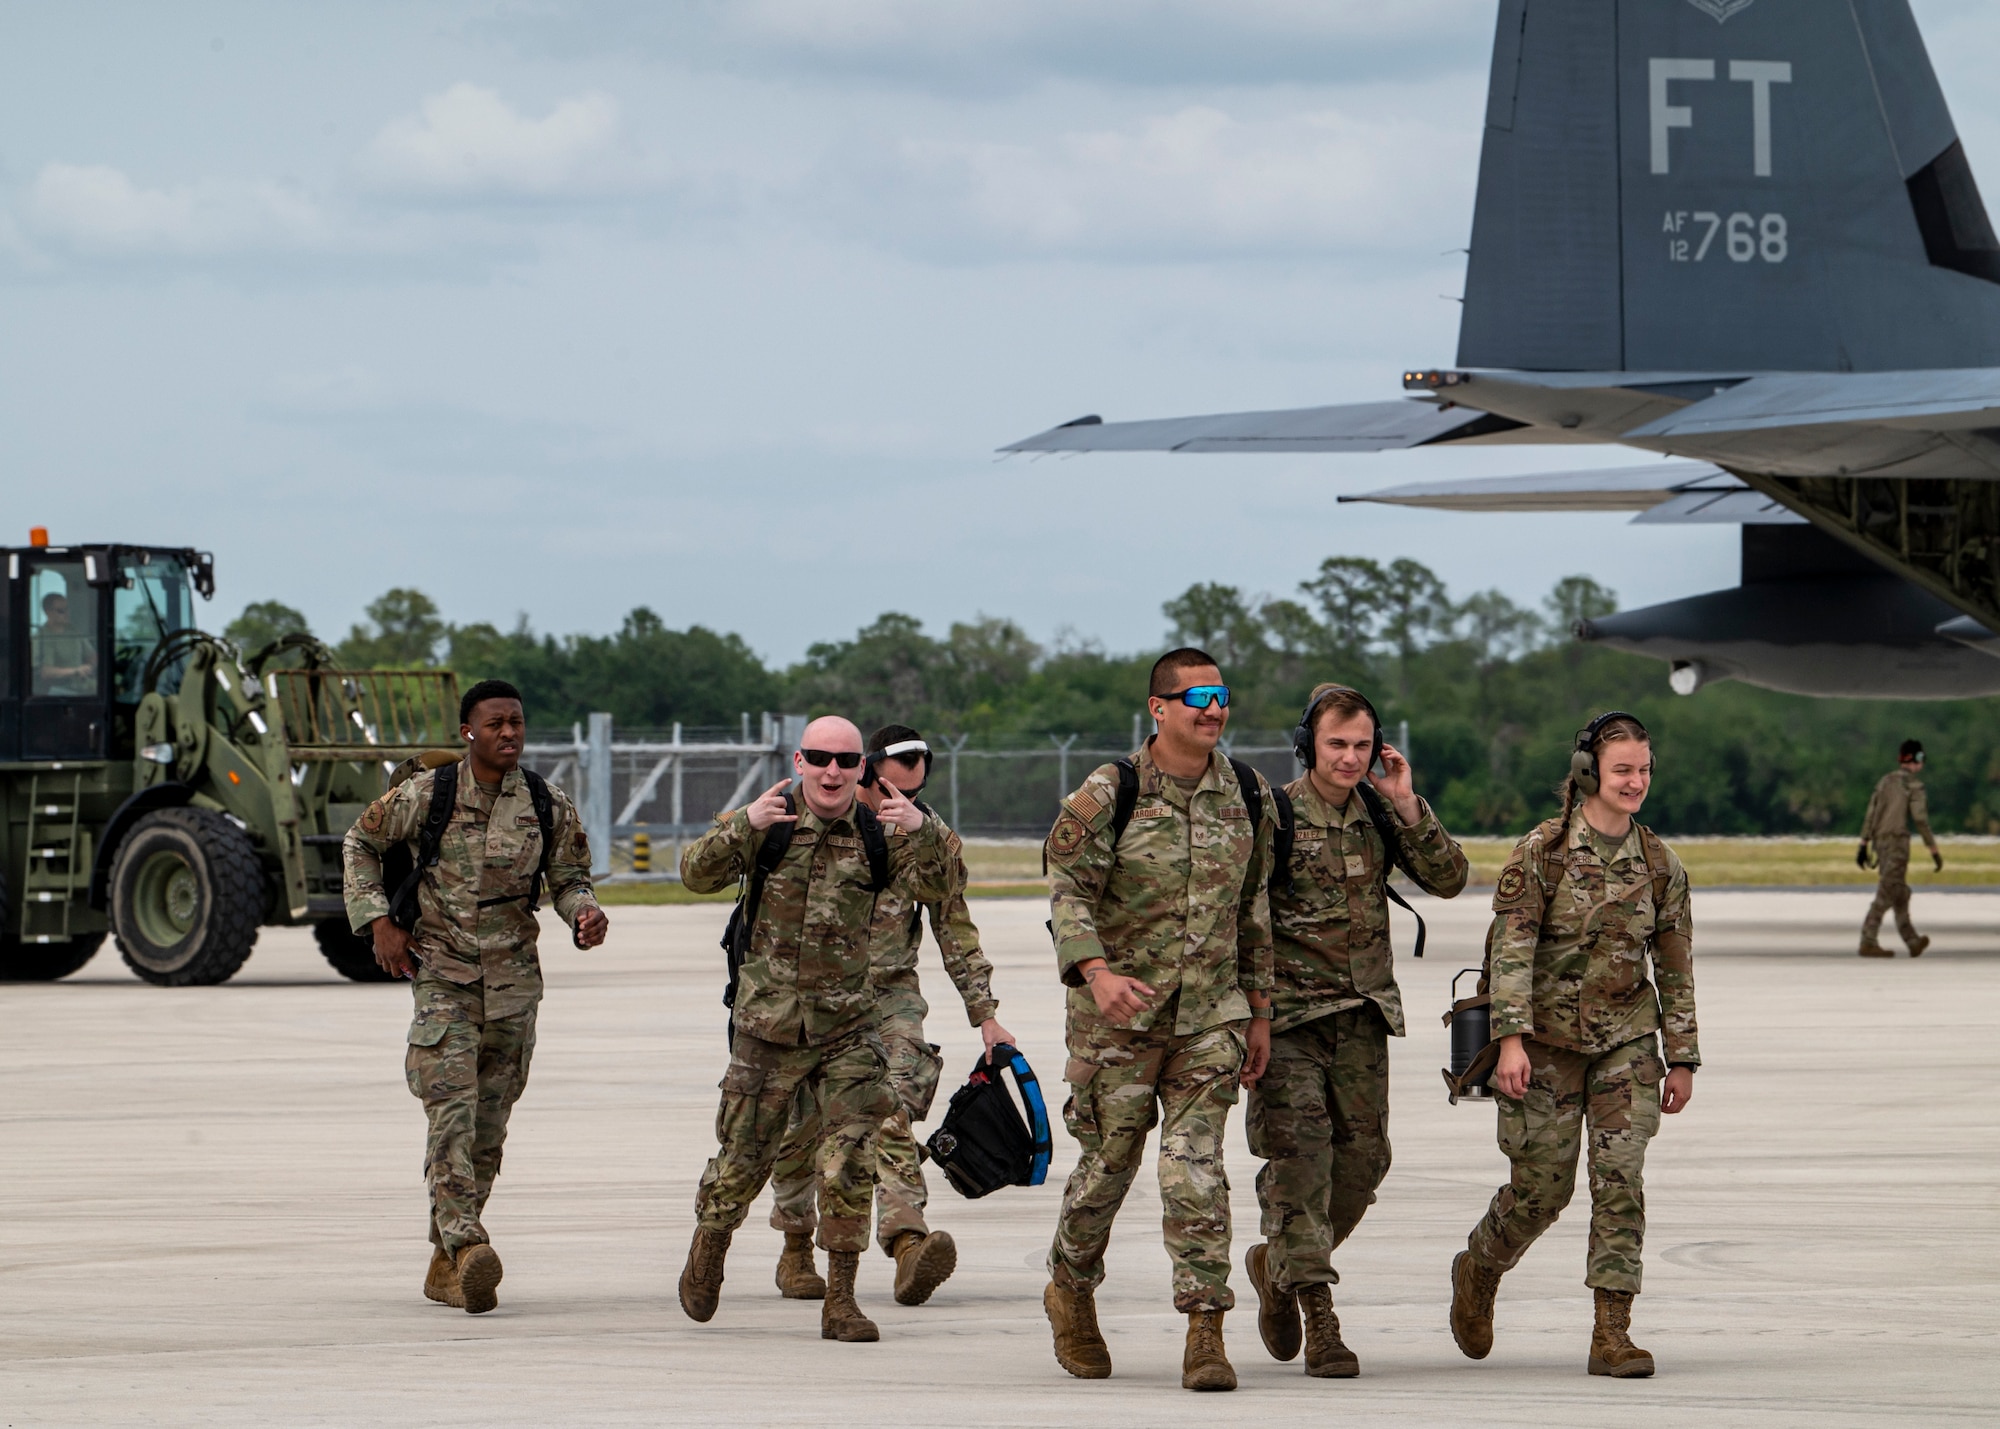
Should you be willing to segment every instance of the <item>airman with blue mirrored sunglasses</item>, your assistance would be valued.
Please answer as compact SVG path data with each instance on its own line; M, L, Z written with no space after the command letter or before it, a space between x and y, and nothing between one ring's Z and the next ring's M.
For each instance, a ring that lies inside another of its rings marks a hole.
M1212 704L1226 709L1230 702L1230 690L1227 685L1193 685L1183 690L1156 697L1168 701L1178 701L1191 708L1206 709Z

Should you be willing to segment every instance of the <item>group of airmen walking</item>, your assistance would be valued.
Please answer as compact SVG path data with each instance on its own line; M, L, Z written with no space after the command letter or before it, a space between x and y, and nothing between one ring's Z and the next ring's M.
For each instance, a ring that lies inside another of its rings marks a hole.
M1333 1306L1334 1257L1373 1203L1389 1168L1387 1039L1406 1030L1389 937L1390 870L1441 899L1463 891L1469 867L1362 693L1333 683L1315 688L1293 736L1301 776L1281 788L1221 749L1230 692L1213 657L1183 647L1155 663L1147 700L1156 731L1131 757L1097 768L1065 799L1044 846L1058 975L1066 996L1065 1126L1078 1148L1049 1246L1043 1303L1059 1365L1078 1378L1107 1378L1114 1363L1095 1311L1110 1233L1154 1130L1174 1307L1187 1316L1182 1385L1199 1391L1236 1388L1221 1328L1234 1301L1224 1129L1244 1094L1262 1235L1244 1257L1263 1346L1318 1378L1360 1373ZM916 971L925 920L986 1054L1010 1043L967 903L960 839L919 798L932 758L917 730L891 724L864 741L856 725L833 715L808 724L790 778L716 821L683 855L682 880L695 893L744 886L732 931L731 1029L712 1156L701 1176L678 1300L696 1322L717 1314L731 1241L768 1181L784 1246L774 1276L784 1297L819 1300L824 1339L876 1341L855 1286L870 1232L893 1263L896 1302L922 1305L957 1266L953 1239L931 1227L914 1123L926 1119L941 1074ZM1480 991L1490 1010L1498 1146L1512 1167L1449 1269L1449 1328L1467 1357L1491 1352L1498 1285L1569 1203L1582 1157L1591 1203L1586 1280L1596 1303L1587 1370L1614 1378L1651 1375L1655 1362L1629 1338L1646 1222L1642 1164L1661 1117L1687 1107L1699 1063L1687 874L1670 848L1636 820L1653 781L1651 739L1635 716L1612 711L1579 731L1558 814L1522 837L1499 875ZM429 1298L478 1314L495 1307L502 1267L481 1220L532 1056L541 986L535 913L544 894L582 948L605 939L582 822L565 794L519 766L526 724L518 690L485 680L461 702L465 758L411 761L351 829L345 845L348 915L386 969L415 982L405 1074L428 1117ZM1876 792L1862 846L1880 859L1883 887L1863 935L1864 955L1891 907L1909 944L1906 821L1913 818L1935 854L1910 750Z

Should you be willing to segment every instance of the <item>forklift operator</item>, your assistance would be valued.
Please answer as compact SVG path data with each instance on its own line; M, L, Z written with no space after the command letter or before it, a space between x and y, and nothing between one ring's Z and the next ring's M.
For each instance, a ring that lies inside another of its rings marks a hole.
M71 629L68 596L52 591L42 598L43 623L35 638L35 693L39 695L89 695L95 692L97 655L94 642L87 634Z

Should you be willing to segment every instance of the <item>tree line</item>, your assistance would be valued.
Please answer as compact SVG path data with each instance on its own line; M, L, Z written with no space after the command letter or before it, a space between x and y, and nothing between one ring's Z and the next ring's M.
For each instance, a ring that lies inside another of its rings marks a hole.
M2000 834L2000 700L1921 702L1815 700L1722 681L1685 698L1669 693L1661 663L1572 640L1575 621L1616 610L1616 594L1585 575L1560 579L1536 610L1491 589L1459 599L1420 561L1334 556L1282 598L1215 583L1197 583L1164 604L1163 644L1195 644L1216 654L1232 687L1233 729L1288 730L1314 683L1335 679L1368 691L1391 730L1407 719L1420 790L1457 832L1511 834L1549 813L1576 729L1594 713L1616 707L1636 712L1653 731L1660 774L1645 817L1664 832L1689 834L1853 833L1872 787L1906 737L1925 741L1933 822L1942 830ZM1072 635L1044 645L1003 617L952 624L940 637L912 616L889 611L848 638L815 643L789 668L771 667L739 636L696 626L674 630L651 607L634 608L610 636L537 634L524 616L506 631L489 622L452 625L422 591L398 587L377 598L334 650L347 668L451 667L462 680L502 677L521 687L536 726L563 725L601 709L625 727L733 726L742 711L841 712L867 727L895 720L932 732L986 739L1080 732L1127 738L1156 650L1119 654ZM307 625L298 610L267 600L250 605L224 632L246 652Z

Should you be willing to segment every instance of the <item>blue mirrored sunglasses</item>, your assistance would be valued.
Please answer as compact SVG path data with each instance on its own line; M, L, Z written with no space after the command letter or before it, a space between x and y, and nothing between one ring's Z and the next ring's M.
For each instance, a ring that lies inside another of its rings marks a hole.
M1206 685L1192 687L1160 697L1166 700L1177 700L1187 706L1197 709L1206 709L1212 704L1227 708L1230 701L1230 689L1225 685Z

